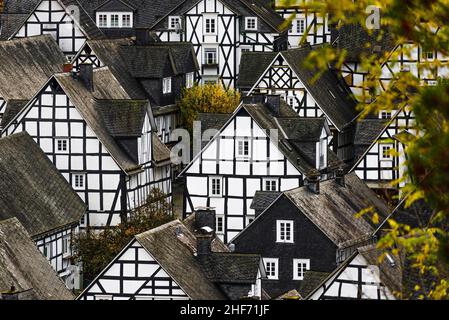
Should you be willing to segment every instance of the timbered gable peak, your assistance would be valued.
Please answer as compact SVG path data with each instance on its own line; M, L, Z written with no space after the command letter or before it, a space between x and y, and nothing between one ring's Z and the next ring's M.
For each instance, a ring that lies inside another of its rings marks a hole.
M375 300L395 300L396 296L400 296L405 292L407 279L405 275L408 273L404 269L404 257L385 252L376 248L376 245L370 245L359 248L332 273L310 292L305 300L358 300L362 299Z

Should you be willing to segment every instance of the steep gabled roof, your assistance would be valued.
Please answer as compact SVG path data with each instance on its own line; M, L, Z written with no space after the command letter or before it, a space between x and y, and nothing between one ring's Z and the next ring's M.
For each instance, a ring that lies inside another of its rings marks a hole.
M346 83L340 77L340 76L330 69L326 70L316 80L315 78L318 73L317 69L310 69L303 64L313 49L309 44L305 46L276 53L254 52L243 53L240 68L238 84L239 88L249 89L256 85L266 71L276 60L279 54L282 56L298 78L315 100L318 105L328 118L330 122L340 131L348 124L355 120L359 113L356 109L357 103Z
M0 123L0 128L4 127L5 126L15 118L16 116L23 108L28 102L28 100L10 100L7 102L7 106L3 115L2 119Z
M79 3L78 0L57 0L60 4L65 10L71 10L76 7L78 11L73 14L76 15L75 23L80 27L82 31L88 39L100 39L104 38L104 34L102 32L97 26L95 22L95 17L92 18ZM28 16L18 27L10 37L14 37L17 32L24 26L26 22L33 13L43 1L44 0L36 1L35 6L28 14Z
M27 100L31 99L53 74L62 71L62 67L66 60L65 56L54 39L49 35L44 35L25 38L23 38L0 42L0 96L7 100Z
M114 12L133 11L137 9L132 5L132 4L127 1L123 0L109 0L99 5L95 10L95 11Z
M41 253L36 246L25 229L16 218L0 221L0 292L8 292L13 284L17 292L23 292L20 298L34 300L74 300L73 294L67 289L62 281L46 259Z
M177 220L143 233L136 236L136 239L173 279L190 298L194 300L222 300L226 298L221 292L207 276L200 264L194 255L196 251L196 238L182 222ZM219 241L217 238L214 242Z
M21 25L25 22L29 15L28 14L10 13L4 13L0 14L0 40L8 40L18 29Z
M76 193L40 148L26 132L22 132L0 139L0 149L2 153L0 157L0 201L0 220L16 217L32 237L38 236L52 231L78 223L86 210L86 206Z
M357 218L356 215L363 210L372 207L379 215L382 222L388 215L390 210L386 204L361 180L353 173L345 175L345 187L341 186L334 180L330 180L320 183L320 192L317 194L310 192L307 187L301 187L284 193L287 198L338 247L343 248L354 242L371 237L375 231L376 227L372 222L370 217L365 217Z
M275 191L256 191L256 192L250 206L251 209L258 211L262 211L269 207L281 194L281 192Z

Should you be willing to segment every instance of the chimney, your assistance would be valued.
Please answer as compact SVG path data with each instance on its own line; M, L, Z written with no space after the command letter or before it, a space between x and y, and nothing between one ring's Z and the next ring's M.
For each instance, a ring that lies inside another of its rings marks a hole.
M341 168L340 168L336 171L336 175L335 179L338 184L343 187L345 187L345 177L344 170Z
M87 89L92 92L94 90L93 77L93 65L91 64L80 64L79 67L79 78Z
M206 227L210 228L215 234L216 224L216 214L214 208L206 207L197 207L199 208L195 208L195 228L196 230L200 230L202 228Z
M135 28L136 41L136 45L141 46L145 46L155 42L155 39L153 39L153 35L151 33L148 28Z
M63 68L62 68L64 73L72 72L73 68L73 64L69 63L65 63L64 65L63 63Z
M266 96L266 102L265 100L266 105L271 111L274 115L275 117L279 117L280 115L280 107L281 99L280 95L270 94Z
M306 185L309 190L315 194L320 194L320 180L319 176L311 176L306 179Z
M203 257L209 255L212 251L211 244L212 246L213 234L211 233L207 233L206 231L202 231L204 232L200 234L197 233L196 237L197 241L197 257Z

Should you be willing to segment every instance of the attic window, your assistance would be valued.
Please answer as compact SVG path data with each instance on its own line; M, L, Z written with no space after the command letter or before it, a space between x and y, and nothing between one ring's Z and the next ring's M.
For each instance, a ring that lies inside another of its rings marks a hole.
M245 17L245 29L248 30L257 30L257 18L255 17Z
M380 160L392 160L391 150L393 149L393 145L391 144L380 144L379 148L380 155L379 153Z
M178 16L170 16L168 25L170 30L176 30L180 29L181 25L181 18Z
M97 12L96 17L96 23L98 27L103 28L133 28L133 12Z
M277 236L276 237L276 242L281 243L294 243L293 230L294 221L281 220L277 220L276 223Z

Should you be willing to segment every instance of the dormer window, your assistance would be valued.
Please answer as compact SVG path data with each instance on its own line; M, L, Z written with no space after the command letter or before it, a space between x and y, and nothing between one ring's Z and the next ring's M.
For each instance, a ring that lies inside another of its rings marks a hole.
M178 16L170 16L168 21L168 26L170 30L176 30L180 28L181 26L181 18Z
M96 17L96 22L98 27L103 28L133 28L133 12L97 12Z
M276 225L277 234L276 237L276 242L279 243L294 243L293 232L293 226L294 222L293 221L281 220L277 220Z
M246 17L245 20L245 29L251 31L257 30L257 18L255 17Z

